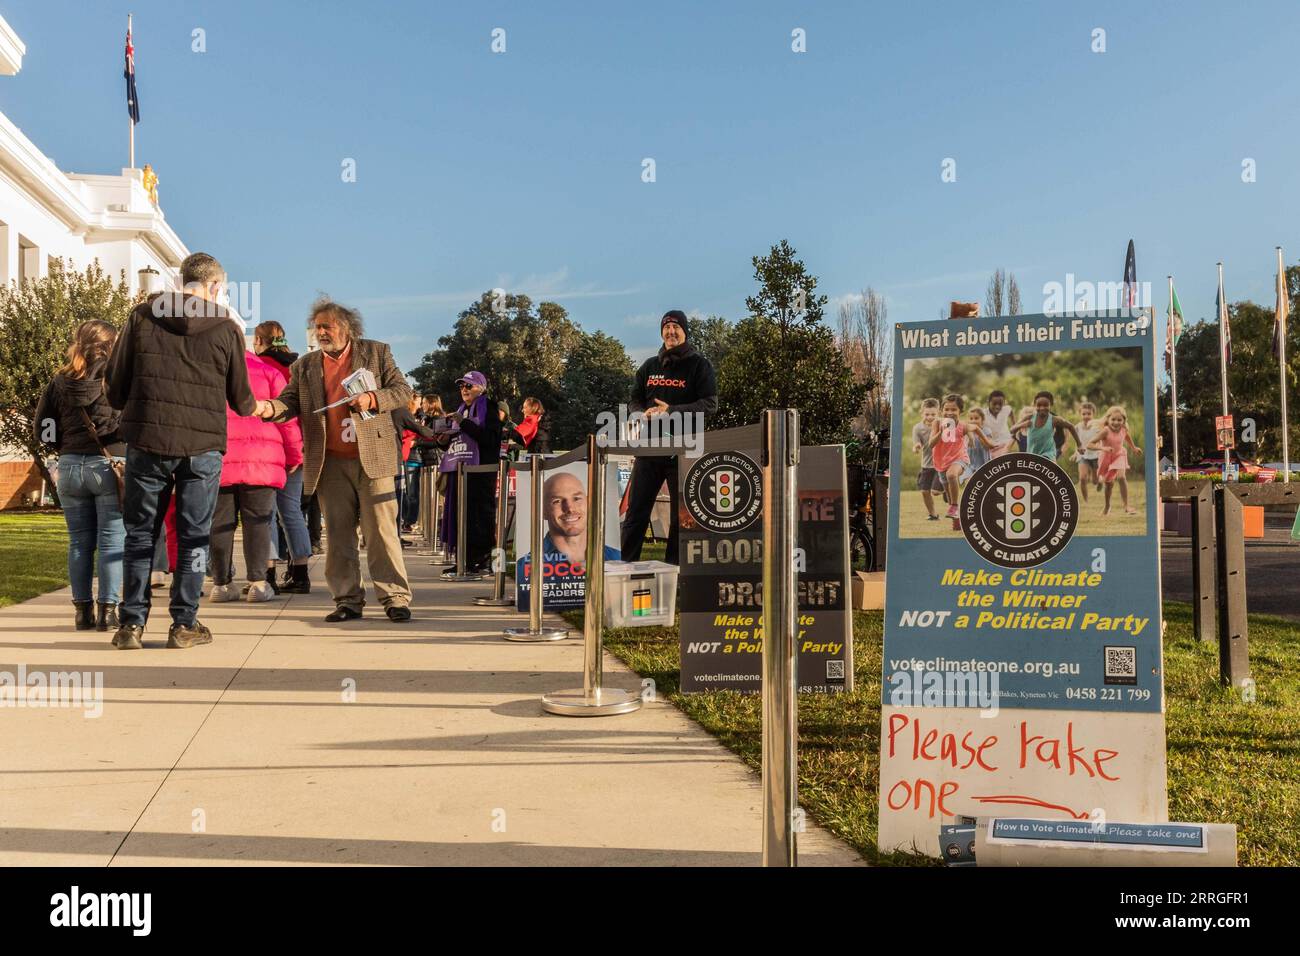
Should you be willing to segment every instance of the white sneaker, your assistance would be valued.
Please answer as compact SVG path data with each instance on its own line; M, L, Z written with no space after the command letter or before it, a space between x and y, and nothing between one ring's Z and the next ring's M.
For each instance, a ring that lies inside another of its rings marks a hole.
M225 585L213 585L209 598L210 603L221 603L239 600L239 590L233 582Z
M250 603L265 602L271 600L274 596L274 591L269 583L264 580L252 584L249 588L246 599Z

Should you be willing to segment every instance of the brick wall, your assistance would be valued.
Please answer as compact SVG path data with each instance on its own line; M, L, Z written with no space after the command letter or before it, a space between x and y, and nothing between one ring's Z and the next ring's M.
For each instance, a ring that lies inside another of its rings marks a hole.
M42 486L42 478L34 461L0 461L0 510L26 506L26 497L29 492L39 492Z

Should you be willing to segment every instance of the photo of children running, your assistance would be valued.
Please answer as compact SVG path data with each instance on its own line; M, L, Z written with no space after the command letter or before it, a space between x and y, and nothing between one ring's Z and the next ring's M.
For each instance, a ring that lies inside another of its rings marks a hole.
M1126 476L1129 469L1128 448L1136 456L1142 453L1133 441L1128 429L1127 413L1121 406L1110 406L1105 414L1105 426L1100 435L1089 447L1101 451L1098 473L1105 485L1105 503L1102 516L1109 515L1114 485L1118 482L1125 514L1130 516L1138 514L1136 510L1130 506L1128 485Z
M962 533L961 497L973 476L1001 456L1025 454L1046 458L1062 468L1074 486L1080 507L1076 535L1140 535L1149 533L1150 508L1144 479L1148 463L1139 455L1146 435L1141 349L1131 347L1086 351L1044 351L995 355L949 356L908 360L904 367L899 431L912 439L899 449L900 474L909 476L906 486L898 489L899 537L946 538ZM1141 520L1115 520L1111 510L1114 487L1118 482L1124 514ZM1104 506L1092 495L1104 489Z

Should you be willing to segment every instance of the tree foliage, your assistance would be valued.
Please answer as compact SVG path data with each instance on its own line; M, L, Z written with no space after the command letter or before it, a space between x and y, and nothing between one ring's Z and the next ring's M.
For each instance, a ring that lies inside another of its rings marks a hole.
M851 423L852 434L857 438L865 438L869 432L879 432L888 427L890 418L893 332L889 325L887 303L882 295L869 286L863 293L841 304L839 311L839 344L846 364L851 371L854 381L867 389L863 405ZM853 446L864 453L867 447L860 442Z
M635 369L621 342L604 332L583 333L578 346L568 360L561 382L560 395L552 413L552 440L554 447L561 449L577 446L593 431L597 417L601 412L616 411L618 405L627 401L633 386Z
M81 322L100 319L120 328L139 298L132 297L123 272L115 282L95 261L83 273L70 268L62 259L54 259L46 277L0 288L0 445L23 449L34 458L47 482L54 485L43 461L47 451L33 436L33 420L36 403L51 378L66 361L67 350Z
M709 360L716 370L720 367L732 347L735 325L725 318L717 315L711 315L702 319L688 318L688 340Z
M460 405L455 380L470 370L479 370L488 378L490 394L515 403L531 393L549 407L558 400L560 385L567 359L582 340L582 333L559 304L543 302L535 310L529 296L490 290L460 314L451 333L438 338L438 348L426 354L421 364L410 372L420 391L440 394L448 408Z
M728 339L729 348L717 369L720 408L715 422L720 428L757 423L764 408L794 407L800 411L801 441L806 444L840 443L850 440L850 421L860 412L866 391L847 366L835 335L822 321L826 297L816 295L817 278L810 274L784 239L764 257L754 257L755 279L761 284L757 294L746 298L751 315L736 325Z

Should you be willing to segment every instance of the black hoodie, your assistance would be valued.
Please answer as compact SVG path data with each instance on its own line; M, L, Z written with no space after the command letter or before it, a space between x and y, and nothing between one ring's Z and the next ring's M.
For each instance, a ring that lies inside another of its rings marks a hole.
M133 309L108 361L107 390L110 405L122 411L121 434L130 447L166 458L188 457L211 451L226 452L226 406L242 416L251 415L257 406L249 385L242 328L224 307L180 292L159 293Z
M105 362L101 361L88 368L86 376L80 379L69 378L61 372L55 375L42 394L35 411L34 430L36 439L62 454L101 455L100 447L92 436L81 413L84 408L94 426L100 441L111 456L119 457L125 454L125 446L118 433L121 415L110 406L105 393Z
M654 404L656 399L664 401L671 411L683 413L701 413L708 417L717 410L717 388L715 375L711 363L690 342L671 348L661 347L658 354L647 360L638 370L628 407L630 411L643 411Z

